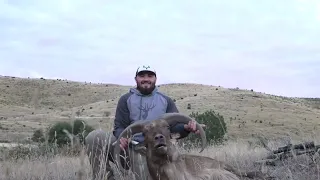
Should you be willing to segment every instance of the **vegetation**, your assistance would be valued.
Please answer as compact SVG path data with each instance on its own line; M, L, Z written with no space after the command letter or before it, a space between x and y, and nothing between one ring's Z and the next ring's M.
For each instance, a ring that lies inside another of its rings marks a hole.
M226 123L223 116L213 110L209 110L202 113L196 112L197 113L192 112L190 115L190 117L194 118L195 120L201 124L205 124L206 126L205 130L207 139L208 139L208 143L213 143L217 144L222 143L227 132L227 128ZM194 134L191 138L195 138Z
M72 134L76 136L78 138L79 138L80 143L83 143L85 138L90 132L94 130L94 128L86 123L84 120L80 120L78 119L74 121L73 125L73 129Z
M204 113L196 112L192 112L189 116L195 119L195 120L201 124L206 124L205 131L208 143L209 144L220 144L224 142L226 133L227 133L227 128L226 123L223 116L211 109L209 110L202 112ZM187 137L180 141L184 144L184 146L188 148L200 145L200 140L197 134L190 133L188 137Z
M44 142L45 140L45 136L42 129L39 129L35 130L33 135L32 136L31 140L35 142Z
M74 124L80 125L85 119L93 128L101 128L107 131L111 130L116 104L120 96L128 91L129 86L123 86L107 84L74 82L65 80L35 79L28 79L9 77L0 77L1 104L0 113L0 142L7 143L13 143L19 140L27 142L19 147L5 148L0 147L0 179L22 180L39 179L48 180L63 179L82 179L77 176L83 174L83 179L90 179L90 167L87 157L75 152L70 144L71 140L63 130L67 130L81 141L90 130L81 125L79 131L73 130ZM256 135L262 135L270 149L275 149L287 145L282 139L287 138L295 144L319 139L318 125L320 117L319 99L292 98L272 95L251 90L235 89L230 89L219 86L207 86L199 84L181 84L161 84L160 91L173 98L182 113L188 114L207 126L206 133L208 137L208 141L214 145L207 148L202 154L215 158L228 161L238 167L251 169L259 167L254 162L265 157L269 151L257 142ZM263 170L277 179L305 179L312 180L319 179L319 156L315 155L312 160L306 155L285 159L273 166L263 165ZM182 151L186 150L190 153L197 153L199 149L193 146L199 139L191 133L187 139L189 148L180 145ZM221 118L223 123L217 130L211 130ZM75 123L71 120L74 112L81 123ZM29 137L37 147L27 146ZM51 131L54 135L49 143L49 129L56 129ZM56 144L60 136L62 146Z
M70 144L71 140L68 135L65 131L70 132L72 132L72 126L70 123L66 122L57 122L49 129L48 136L48 142L50 143L54 143L60 146L63 145Z
M45 158L54 157L58 155L69 156L77 156L80 152L83 147L84 138L92 131L95 129L83 120L77 120L74 120L72 124L68 122L59 122L55 123L45 132L41 129L35 130L32 136L31 140L37 144L23 143L13 147L2 149L4 148L0 148L1 159L15 160L24 159L32 159L36 158L41 157ZM81 144L73 144L73 147L71 142L77 140Z
M76 120L72 122L74 123L72 124L71 124L67 122L58 122L53 125L49 130L48 135L48 142L57 144L59 146L70 144L73 139L74 138L78 138L80 143L83 143L84 139L88 133L95 129L84 121L82 120ZM70 138L68 134L69 133L74 137Z

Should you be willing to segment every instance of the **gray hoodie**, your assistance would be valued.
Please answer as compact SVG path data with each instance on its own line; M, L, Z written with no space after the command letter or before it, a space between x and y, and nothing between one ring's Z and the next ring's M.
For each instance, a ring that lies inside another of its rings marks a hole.
M142 120L145 121L152 120L156 119L165 113L178 112L178 110L175 104L171 98L159 92L156 87L153 92L149 95L144 95L139 92L136 88L131 88L129 92L121 96L119 100L117 105L114 123L114 128L113 133L117 139L121 132L128 126L136 121ZM175 133L180 133L180 138L186 137L190 133L187 131L185 131L183 124L178 124L171 128L171 131ZM134 140L141 142L145 139L144 138L141 133L135 135Z

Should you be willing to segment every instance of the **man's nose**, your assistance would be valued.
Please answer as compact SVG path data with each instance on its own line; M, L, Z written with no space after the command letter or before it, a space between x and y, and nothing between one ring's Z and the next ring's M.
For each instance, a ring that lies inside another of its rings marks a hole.
M149 80L151 78L147 76L143 76L142 79L143 80Z
M163 138L165 137L161 134L157 134L154 138L156 141L161 140L165 139Z

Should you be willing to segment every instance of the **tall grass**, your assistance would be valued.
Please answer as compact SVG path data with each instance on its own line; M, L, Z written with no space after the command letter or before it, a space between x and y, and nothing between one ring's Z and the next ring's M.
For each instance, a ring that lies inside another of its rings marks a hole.
M88 158L83 147L79 147L75 150L71 148L63 148L58 150L53 147L48 148L48 147L36 150L34 149L27 149L20 147L14 148L2 149L0 157L0 179L7 180L89 180L91 177L91 170ZM260 170L275 179L308 180L320 180L318 155L314 158L316 162L312 162L310 156L302 155L278 162L275 166L269 166L253 163L267 156L268 151L265 148L254 143L250 143L239 140L219 146L212 146L206 149L201 155L212 157L220 160L225 161L242 170ZM267 144L271 149L275 149L280 146L284 146L283 142L275 141L271 141ZM198 148L187 152L182 146L178 150L184 153L198 154ZM132 175L128 175L127 177L121 177L116 174L117 179L129 180L134 179ZM115 174L120 171L114 169Z

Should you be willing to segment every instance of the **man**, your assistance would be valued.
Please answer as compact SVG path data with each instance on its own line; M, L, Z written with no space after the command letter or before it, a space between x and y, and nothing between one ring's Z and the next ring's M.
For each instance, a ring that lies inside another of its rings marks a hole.
M92 168L94 179L98 178L102 157L107 156L110 161L114 162L113 159L113 148L111 144L116 141L116 140L125 128L136 121L147 120L145 121L156 119L165 113L178 112L178 110L175 104L171 98L159 92L156 86L156 82L157 78L156 71L149 66L142 66L137 69L135 76L136 88L131 88L129 92L121 96L117 105L114 123L114 129L111 135L111 142L106 142L108 138L108 134L100 130L95 130L88 134L85 141L88 150L87 151ZM196 130L196 124L194 120L187 125L183 124L178 124L171 128L171 132L180 134L180 138L184 138L191 132L199 133ZM120 148L125 151L129 145L128 139L122 138L120 140ZM133 136L133 140L140 143L143 142L144 138L141 133ZM113 173L110 166L107 161L106 168L109 171L108 180L114 179ZM100 173L101 177L106 173ZM106 151L108 151L107 155L106 155Z

